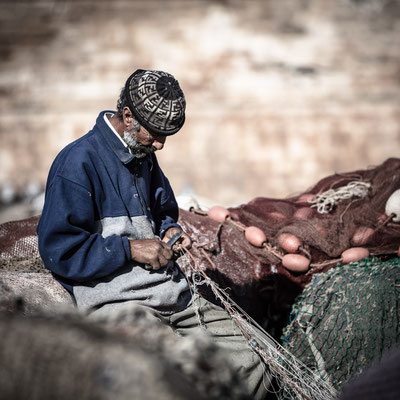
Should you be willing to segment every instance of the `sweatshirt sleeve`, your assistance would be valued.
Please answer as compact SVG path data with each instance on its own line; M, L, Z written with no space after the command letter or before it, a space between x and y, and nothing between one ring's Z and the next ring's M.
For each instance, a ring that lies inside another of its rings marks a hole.
M174 226L182 230L181 226L177 222L179 215L179 208L172 189L167 178L159 167L156 157L154 155L153 160L153 172L151 190L151 210L156 226L156 233L162 238L168 229Z
M44 208L38 225L39 251L45 265L51 271L62 278L79 282L87 281L106 276L123 266L130 258L130 251L128 237L114 235L104 238L96 232L95 219L95 208L91 191L81 185L57 175L47 190Z

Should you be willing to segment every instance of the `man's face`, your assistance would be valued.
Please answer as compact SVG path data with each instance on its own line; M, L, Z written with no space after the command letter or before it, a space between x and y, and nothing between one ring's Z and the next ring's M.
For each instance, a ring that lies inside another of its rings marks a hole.
M125 130L123 139L127 144L131 151L137 158L141 158L145 157L145 156L163 148L166 140L166 136L152 134L144 128L140 126L138 132L135 128Z

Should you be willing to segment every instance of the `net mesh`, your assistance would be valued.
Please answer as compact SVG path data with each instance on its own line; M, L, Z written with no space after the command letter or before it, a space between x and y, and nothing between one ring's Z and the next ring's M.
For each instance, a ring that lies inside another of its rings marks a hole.
M0 257L3 259L9 259L17 257L24 258L34 258L39 257L38 246L38 240L36 232L37 225L39 220L39 216L29 218L17 221L12 221L0 224Z
M291 323L285 328L282 340L284 347L325 380L330 381L334 387L339 389L352 377L362 371L374 361L380 359L383 354L400 342L400 311L399 307L400 295L400 258L394 258L383 262L374 257L370 257L351 264L341 265L322 274L317 274L295 302L291 314Z

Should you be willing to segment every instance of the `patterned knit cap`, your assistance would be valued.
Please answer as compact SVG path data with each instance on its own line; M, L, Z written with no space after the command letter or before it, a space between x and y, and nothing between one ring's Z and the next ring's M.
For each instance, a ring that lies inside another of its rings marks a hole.
M171 74L161 71L138 69L129 77L125 85L125 89L129 106L136 120L146 129L151 133L163 135L171 135L177 132L183 126L185 119L185 110L186 104L184 95L177 80Z

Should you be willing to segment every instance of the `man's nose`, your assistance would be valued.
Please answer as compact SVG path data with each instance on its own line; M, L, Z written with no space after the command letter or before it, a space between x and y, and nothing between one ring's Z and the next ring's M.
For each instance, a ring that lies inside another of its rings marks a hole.
M158 150L162 150L164 146L165 140L164 141L154 140L153 144L152 145Z

